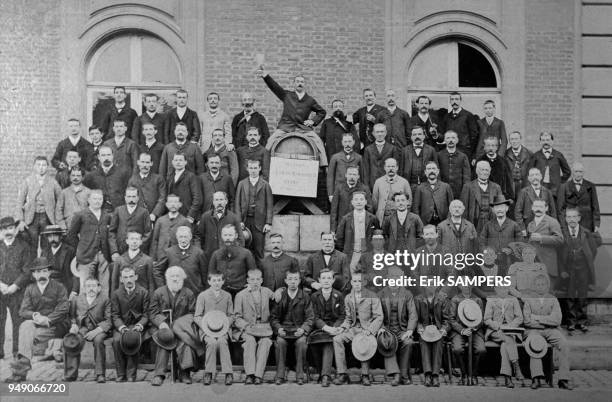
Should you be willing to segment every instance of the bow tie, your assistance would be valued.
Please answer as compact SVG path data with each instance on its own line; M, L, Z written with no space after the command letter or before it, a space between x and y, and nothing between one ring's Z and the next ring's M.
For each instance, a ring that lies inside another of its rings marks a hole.
M483 185L487 185L488 183L488 181L484 181L478 180L478 184Z
M323 255L331 256L333 253L333 251L328 253L323 251L322 250Z

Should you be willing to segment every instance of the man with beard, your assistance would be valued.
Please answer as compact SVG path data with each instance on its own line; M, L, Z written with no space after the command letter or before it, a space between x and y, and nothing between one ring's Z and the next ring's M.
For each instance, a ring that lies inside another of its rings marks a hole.
M139 154L145 153L150 155L152 164L150 169L154 174L159 174L159 167L164 147L163 143L158 138L157 130L153 123L144 123L142 129L144 140L138 147Z
M479 236L479 242L482 247L493 247L496 253L501 253L508 247L509 243L524 240L524 235L518 223L507 217L507 213L513 200L508 200L503 195L494 199L490 205L495 217L487 222L482 229Z
M330 202L332 202L334 193L337 187L345 180L346 172L349 167L355 167L360 170L362 158L354 149L355 141L352 133L344 133L341 140L342 144L342 150L332 155L330 161L327 173L327 191Z
M363 89L363 96L366 104L353 113L352 118L353 123L358 125L360 143L363 144L363 149L374 142L373 127L377 119L378 114L384 110L383 106L376 104L376 96L375 91L369 88ZM364 152L359 149L360 154Z
M80 284L79 288L82 294L84 290L85 280L90 277L94 277L98 278L102 287L103 294L107 295L109 290L110 282L109 262L111 258L108 242L108 228L110 224L111 216L102 209L103 197L101 190L92 190L88 200L89 207L78 212L73 217L70 228L67 235L66 242L76 248L76 255L77 271L79 272Z
M581 220L581 225L592 232L598 232L601 223L599 202L596 187L591 181L584 179L585 168L581 162L574 162L572 166L572 180L565 183L560 186L557 199L559 210L560 222L566 208L575 208L580 212ZM549 204L552 210L553 204Z
M80 167L81 158L76 150L70 150L66 152L65 163L62 164L65 166L63 169L57 169L57 172L55 176L55 179L62 189L66 188L71 184L70 177L70 171L75 167Z
M87 201L91 190L82 184L83 177L85 173L80 167L71 168L70 177L71 185L68 187L62 190L62 196L58 206L60 213L60 218L59 225L66 229L70 227L72 218L75 213L87 207Z
M114 164L114 157L113 150L108 145L104 145L99 148L99 157L100 165L97 169L86 174L83 180L83 184L92 190L96 189L101 190L104 196L103 208L105 212L112 213L114 209L124 204L124 196L132 171L118 166Z
M476 169L477 179L470 182L464 185L460 197L465 207L465 212L464 217L468 220L473 223L479 233L489 220L493 218L493 214L490 205L497 197L503 196L501 188L497 183L489 181L491 170L490 165L488 161L479 161L476 165Z
M366 197L366 208L368 211L372 211L372 198L370 189L359 180L359 171L358 167L348 166L345 173L345 180L338 182L334 190L331 200L330 225L330 231L335 232L338 224L342 217L352 210L351 200L352 198L352 194L356 191L364 192Z
M504 121L496 117L495 116L495 102L492 100L488 100L484 102L483 109L485 116L481 119L477 121L479 129L480 136L478 143L476 154L477 159L481 157L486 151L484 148L484 140L490 137L497 139L497 143L499 146L498 153L499 157L503 159L508 147L508 141Z
M56 280L63 284L66 289L69 296L70 301L79 294L79 290L80 283L78 278L74 276L71 270L70 265L76 254L75 248L67 244L63 240L66 230L57 225L49 225L41 232L41 236L44 236L48 245L42 251L41 256L47 259L51 265L51 278Z
M173 170L166 178L167 192L177 195L181 202L180 212L193 224L201 212L202 201L201 186L198 177L192 172L186 169L187 160L184 154L178 153L173 156L172 162Z
M179 212L182 205L178 196L171 193L167 197L166 206L168 213L159 218L155 224L149 254L155 261L159 261L163 256L164 250L171 246L176 244L176 231L179 226L190 226L191 224L188 219Z
M536 167L541 171L543 178L543 185L547 188L552 191L555 197L561 184L565 183L570 178L571 172L570 166L562 153L553 149L554 137L552 133L544 131L540 133L540 138L541 149L533 154L528 164L529 168Z
M153 125L156 133L155 140L161 143L163 134L163 128L166 117L163 113L159 113L157 112L159 105L159 99L158 95L151 93L144 95L144 100L145 112L138 116L134 121L131 132L131 139L139 146L145 143L144 127L149 124Z
M384 165L385 175L378 178L374 184L372 195L374 211L379 222L383 222L384 218L392 214L396 207L393 201L393 193L401 192L407 195L409 204L412 202L412 193L410 185L408 181L398 174L398 160L391 158L386 160Z
M354 138L354 146L357 150L361 149L361 142L354 126L352 122L347 121L347 117L343 111L344 103L341 99L336 99L332 101L332 108L333 112L331 116L322 122L319 135L323 141L328 159L337 153L342 151L344 147L342 143L344 135L349 134Z
M392 199L395 204L396 208L391 214L385 217L382 224L382 231L386 240L386 250L390 253L405 250L412 252L416 249L416 239L421 237L424 224L421 219L417 214L410 212L409 207L409 201L407 195L403 192L397 192L392 195Z
M462 189L464 185L470 182L471 178L471 171L470 164L466 155L462 152L457 150L458 137L456 132L452 131L447 131L444 135L444 140L446 144L446 148L442 150L438 153L438 160L440 171L440 177L442 181L449 184L453 192L453 199L460 198Z
M283 111L278 123L277 129L268 140L266 147L269 150L290 133L296 132L311 140L317 147L319 154L319 163L320 167L324 167L328 166L328 161L323 143L321 139L314 131L314 127L323 121L326 114L325 109L320 106L315 99L306 93L305 88L305 77L301 75L294 76L293 86L293 90L284 90L269 74L264 71L264 66L260 65L257 70L257 74L262 78L268 87L283 103ZM315 113L314 117L310 119L310 113Z
M101 294L101 287L99 281L94 278L90 278L85 281L85 291L70 302L70 311L69 315L71 322L70 333L78 335L82 342L88 341L93 343L95 368L94 372L97 383L105 383L106 357L106 350L104 341L110 333L112 327L111 314L111 304L109 298L105 294ZM64 381L75 381L78 377L78 372L81 358L80 353L76 355L70 354L65 354L64 377Z
M447 219L438 224L439 240L441 244L449 250L449 252L455 255L460 254L471 254L476 255L480 250L478 238L478 234L473 224L464 218L463 215L465 208L463 204L460 200L456 199L449 204L449 215Z
M523 146L521 132L515 131L510 134L509 139L510 146L505 153L505 158L509 164L511 169L513 181L513 188L515 196L517 196L520 190L527 185L526 179L528 174L529 164L532 154L528 149Z
M564 240L560 225L556 218L546 215L548 209L548 205L545 200L537 199L532 203L532 210L534 214L534 220L527 225L527 232L529 243L533 245L536 249L538 260L546 265L554 289L559 286L558 279L559 270L557 264L557 248L563 245Z
M213 195L218 192L223 192L226 196L229 205L228 209L233 209L233 203L235 195L235 183L230 175L221 169L221 157L217 154L213 154L208 157L207 164L208 170L199 176L202 187L203 203L202 211L205 213L213 207ZM218 136L219 132L215 130L214 136Z
M29 268L35 282L26 287L18 314L23 321L19 327L18 348L14 361L10 364L12 375L4 382L21 382L26 381L28 371L32 369L31 361L35 344L42 343L54 338L61 338L66 334L69 325L68 314L69 306L65 288L58 282L50 278L50 265L45 258L38 258L32 262Z
M278 233L272 233L269 238L269 244L270 254L265 257L262 261L263 279L264 277L263 286L275 292L279 289L283 289L286 285L285 281L286 277L285 275L287 271L296 271L300 268L297 259L286 254L283 250L283 236ZM275 295L278 301L280 298L281 292L277 292Z
M223 273L225 279L224 290L228 291L233 297L244 288L247 282L247 271L258 268L250 251L236 243L238 237L236 227L232 224L228 224L221 229L221 237L224 244L212 253L208 269L209 272L218 272Z
M155 222L157 218L161 216L164 210L164 204L166 197L166 185L164 179L159 175L152 172L152 162L151 155L146 153L141 153L138 160L138 172L131 177L128 183L128 187L136 188L138 192L138 197L142 206L147 210L150 221Z
M176 107L169 112L167 114L164 124L162 143L167 144L173 142L175 139L175 128L178 123L181 123L185 125L187 132L186 139L197 144L201 136L201 124L197 112L187 107L188 99L188 92L183 89L179 89L176 93Z
M173 163L175 154L183 154L186 160L185 164L187 170L197 175L203 172L205 168L202 153L198 145L187 140L188 134L188 128L182 121L175 124L174 133L174 140L165 146L160 160L159 173L163 178L173 173L174 168Z
M220 162L217 171L230 178L234 189L237 184L239 175L239 166L237 154L237 149L230 151L227 148L223 131L219 129L215 129L212 134L212 142L210 147L203 155L204 161L207 167L206 171L210 173L210 166L208 165L208 161L215 156L219 158Z
M126 135L127 129L127 123L123 120L118 119L113 122L113 127L114 137L107 139L103 145L108 146L112 149L114 157L114 163L116 166L124 169L131 173L136 166L139 152L138 149L138 145Z
M0 359L4 358L5 327L7 316L7 311L10 312L12 327L8 329L13 341L12 350L13 354L17 353L19 340L18 331L21 320L19 315L19 311L26 285L30 282L30 273L27 268L34 257L33 249L23 240L16 236L17 230L17 222L11 217L3 217L0 221L0 329Z
M477 159L478 160L488 161L491 168L490 180L498 184L506 198L513 200L515 199L514 188L514 184L510 167L504 157L498 155L499 139L495 137L488 137L484 139L484 155Z
M410 116L406 111L398 107L395 99L396 95L394 90L389 89L386 92L387 107L380 112L377 117L376 122L385 124L387 131L387 141L401 149L408 145L410 142Z
M431 146L424 143L425 136L423 127L419 126L414 126L411 130L411 137L412 143L402 149L403 159L403 167L402 176L406 178L410 184L413 193L419 184L427 180L424 169L427 163L431 161L437 162L437 155L435 149Z
M198 294L204 290L207 282L208 266L203 251L198 247L192 244L192 232L190 227L186 226L177 227L176 234L177 244L166 249L162 258L156 262L154 269L154 274L157 287L163 286L164 271L168 267L180 267L186 275L186 281L185 286L191 290L194 295Z
M140 333L141 342L151 337L149 331L145 331L149 322L149 307L150 303L149 298L151 294L143 287L137 284L139 277L134 267L128 265L121 267L120 274L120 280L121 284L117 290L111 294L111 316L114 329L113 334L113 348L117 373L116 382L135 382L138 368L140 350L135 353L130 355L126 355L121 347L121 339L123 334L127 331L136 331Z
M217 191L212 196L212 208L209 208L202 216L199 223L199 232L201 247L205 255L206 261L210 261L210 258L215 250L219 249L223 244L221 233L222 228L229 224L234 225L238 236L237 240L240 245L244 245L244 238L239 217L228 208L228 198L226 193L222 191Z
M429 112L431 107L431 99L427 96L422 95L417 98L416 103L417 113L411 117L409 121L412 130L416 126L422 127L425 135L425 143L433 148L437 151L444 149L445 145L443 134L438 128L439 124L431 115Z
M365 185L372 189L376 180L385 174L384 165L385 161L390 158L400 161L402 154L401 148L397 147L386 140L387 133L387 129L385 125L381 123L374 124L373 133L375 141L366 147L363 154L362 164L363 180Z
M257 127L261 135L260 140L261 145L265 146L269 137L269 131L268 124L264 116L254 109L254 98L252 94L248 92L242 93L241 100L243 110L234 116L231 124L233 143L236 148L249 144L246 139L247 129L250 127Z
M58 172L68 170L67 160L68 152L73 151L77 152L79 160L78 164L84 169L89 169L93 159L94 159L94 150L91 143L81 136L81 124L79 120L75 118L70 118L67 123L68 129L68 133L67 137L59 142L51 161L52 165Z
M210 146L212 141L212 134L214 130L219 129L223 130L227 147L230 151L234 149L231 127L230 119L227 113L219 108L220 98L218 93L214 92L210 92L207 96L208 107L202 117L202 134L198 142L202 153L206 152Z
M125 194L125 198L126 204L115 209L114 213L111 218L111 222L109 228L109 245L112 261L116 262L122 254L126 252L128 248L126 241L128 232L136 232L142 234L142 243L141 250L145 251L149 249L150 245L150 239L152 230L150 218L147 210L139 205L138 189L132 187L127 187Z
M264 257L265 235L271 230L273 213L273 197L271 187L265 179L260 177L261 168L261 164L259 160L249 160L246 162L249 176L239 182L236 193L235 212L239 217L244 226L250 230L252 237L250 248L259 264Z
M152 294L156 288L156 284L154 278L154 264L153 259L141 251L142 242L142 236L139 232L129 231L126 236L126 240L128 248L116 262L113 270L111 284L111 294L115 292L120 286L120 274L124 267L133 267L136 275L138 284Z
M125 122L127 138L131 137L131 131L134 122L138 116L135 110L126 105L126 100L127 96L125 87L121 86L116 86L113 90L113 95L115 99L115 104L107 108L107 110L103 115L99 123L101 133L103 134L103 140L111 139L114 135L112 128L113 122L118 119L119 119Z
M550 207L548 214L553 217L557 218L557 213L553 193L541 184L542 178L540 170L536 168L530 168L528 178L529 185L520 190L517 199L516 206L514 210L514 217L523 232L523 236L526 236L526 230L527 226L534 218L532 207L534 200L539 199L544 199Z
M411 209L419 216L424 224L438 225L442 221L447 218L450 203L453 199L453 194L450 185L439 180L438 181L439 169L436 162L432 161L426 163L425 174L428 180L419 184L414 193L414 201Z
M205 351L192 325L196 299L194 294L189 288L182 286L187 276L182 268L177 266L170 266L165 273L165 285L158 288L151 296L149 318L156 331L153 335L154 341L159 344L157 339L159 331L171 329L178 342L174 348L179 368L178 378L180 382L187 384L193 383L189 372L197 369L198 358L204 355ZM151 382L151 386L160 386L163 382L171 351L160 346L157 350L155 362L154 376Z
M451 109L442 119L442 133L451 130L457 133L459 141L456 147L467 156L472 166L476 163L476 151L478 143L479 133L479 128L475 116L470 112L461 107L462 98L460 93L452 92L449 97Z
M333 276L332 287L343 292L350 277L349 261L344 253L335 249L334 236L333 232L322 232L320 236L321 242L321 250L308 256L305 267L304 284L309 287L314 291L319 290L322 285L316 279L320 277L320 273L323 269L327 269L333 272Z
M261 170L264 180L268 180L269 176L270 160L270 151L260 144L260 133L258 128L254 127L249 127L247 131L246 139L247 145L240 146L236 151L238 159L239 170L238 177L239 181L249 177L248 166L248 161L253 160L257 160L260 162Z

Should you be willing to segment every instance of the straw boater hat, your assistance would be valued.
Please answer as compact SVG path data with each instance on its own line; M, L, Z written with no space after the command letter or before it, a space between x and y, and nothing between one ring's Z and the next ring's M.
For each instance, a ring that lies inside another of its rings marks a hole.
M509 206L512 205L513 201L510 199L506 199L504 195L497 195L499 196L495 196L493 201L490 204L490 206L494 206L498 205L505 204Z
M352 343L352 352L356 359L360 361L367 361L373 357L376 352L377 348L377 341L374 335L366 335L363 333L359 333L353 338Z
M142 337L140 332L135 330L127 330L121 334L120 343L120 347L124 354L131 356L136 354L139 352L142 341Z
M39 234L42 235L55 235L53 234L64 235L67 231L61 227L62 226L56 225L47 225L44 230Z
M70 356L74 356L79 355L83 348L85 343L83 336L79 334L69 333L64 336L62 341L62 345L66 354Z
M252 336L259 337L268 337L272 336L273 332L271 327L269 323L258 323L250 326L245 329L246 333Z
M429 342L429 343L438 341L442 338L442 334L441 333L435 325L430 325L426 326L422 334L421 335L421 340L422 338L425 342Z
M156 344L166 350L171 350L175 349L178 343L173 331L169 328L162 328L155 332L152 336L153 339Z
M398 341L396 336L385 328L378 334L377 339L378 346L377 351L384 357L394 357L398 347Z
M542 358L547 354L548 345L544 337L538 333L532 331L527 337L524 342L524 348L527 353L530 357L537 358Z
M480 307L474 300L470 299L465 299L460 302L458 306L457 316L464 325L469 328L473 328L479 325L482 321L482 311Z
M221 311L217 310L212 310L204 315L201 321L201 327L205 335L214 338L220 338L224 336L228 332L229 328L229 320L226 314Z
M375 229L373 232L372 240L373 239L377 238L381 239L384 239L384 233L383 231L379 229Z

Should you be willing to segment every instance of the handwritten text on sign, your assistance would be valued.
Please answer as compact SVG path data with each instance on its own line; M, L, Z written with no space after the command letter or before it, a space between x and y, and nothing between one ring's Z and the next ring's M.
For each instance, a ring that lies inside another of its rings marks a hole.
M319 162L315 160L310 160L290 159L278 157L271 157L270 170L270 184L274 195L285 195L299 197L316 198Z

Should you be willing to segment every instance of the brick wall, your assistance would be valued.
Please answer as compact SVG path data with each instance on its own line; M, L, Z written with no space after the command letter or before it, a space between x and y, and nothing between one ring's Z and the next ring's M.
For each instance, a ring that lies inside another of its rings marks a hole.
M35 155L52 155L57 139L56 133L59 127L59 110L58 101L60 65L58 61L59 25L58 1L39 2L32 0L0 1L0 24L2 31L0 40L0 215L13 214L18 183L29 173Z
M575 54L574 9L572 1L562 0L528 0L526 6L526 30L525 105L526 141L529 148L533 150L539 149L539 133L545 130L553 132L555 137L555 147L565 154L570 162L574 157L572 149L574 132L574 119L579 105L575 102L574 81L579 78L574 63Z

